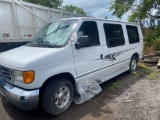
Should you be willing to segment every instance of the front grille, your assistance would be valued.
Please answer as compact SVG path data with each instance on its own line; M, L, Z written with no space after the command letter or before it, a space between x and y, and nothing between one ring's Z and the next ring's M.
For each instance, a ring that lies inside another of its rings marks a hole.
M8 81L11 81L12 77L12 73L10 69L2 66L0 66L0 74L2 78Z

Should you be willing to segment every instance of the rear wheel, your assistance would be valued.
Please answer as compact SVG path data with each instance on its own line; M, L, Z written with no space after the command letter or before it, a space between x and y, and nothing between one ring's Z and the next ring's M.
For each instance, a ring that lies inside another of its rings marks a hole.
M49 113L50 114L54 115L58 115L66 111L70 106L72 102L73 98L73 86L71 82L67 79L65 79L59 78L61 79L57 79L49 83L46 87L43 93L42 98L42 105L45 111Z
M130 63L130 72L136 71L137 67L138 58L136 56L132 56Z

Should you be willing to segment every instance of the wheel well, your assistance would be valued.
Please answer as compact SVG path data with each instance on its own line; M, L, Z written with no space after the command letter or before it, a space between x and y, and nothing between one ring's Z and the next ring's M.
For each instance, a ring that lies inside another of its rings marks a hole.
M139 61L139 57L138 53L134 53L132 56L132 57L135 56L136 56L137 59L137 63Z
M62 74L58 74L53 76L49 78L45 81L40 89L40 96L39 97L41 102L42 94L43 92L47 84L48 84L52 81L56 80L58 78L66 78L72 82L70 83L72 83L74 88L74 92L77 92L77 90L74 77L69 73L60 73Z

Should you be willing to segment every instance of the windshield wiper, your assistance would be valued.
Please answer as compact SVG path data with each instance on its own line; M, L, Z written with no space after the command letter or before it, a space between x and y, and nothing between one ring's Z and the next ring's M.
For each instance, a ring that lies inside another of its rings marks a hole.
M71 25L65 25L67 26L60 27L60 24L57 29L46 35L44 36L49 36L50 34L55 33L59 30L65 28L67 28Z
M55 48L53 47L59 48L63 46L54 45L56 44L51 44L48 42L44 43L46 42L42 43L44 42L40 43L35 43L31 42L27 44L26 45L26 46L37 47L42 47Z

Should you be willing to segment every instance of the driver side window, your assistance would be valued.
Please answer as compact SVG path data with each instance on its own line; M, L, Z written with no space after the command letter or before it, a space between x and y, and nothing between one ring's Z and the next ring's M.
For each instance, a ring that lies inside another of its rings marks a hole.
M97 25L97 23L93 21L84 21L81 26L77 34L78 35L78 39L80 39L81 36L88 36L89 38L89 46L93 46L100 45L99 38L98 30Z

